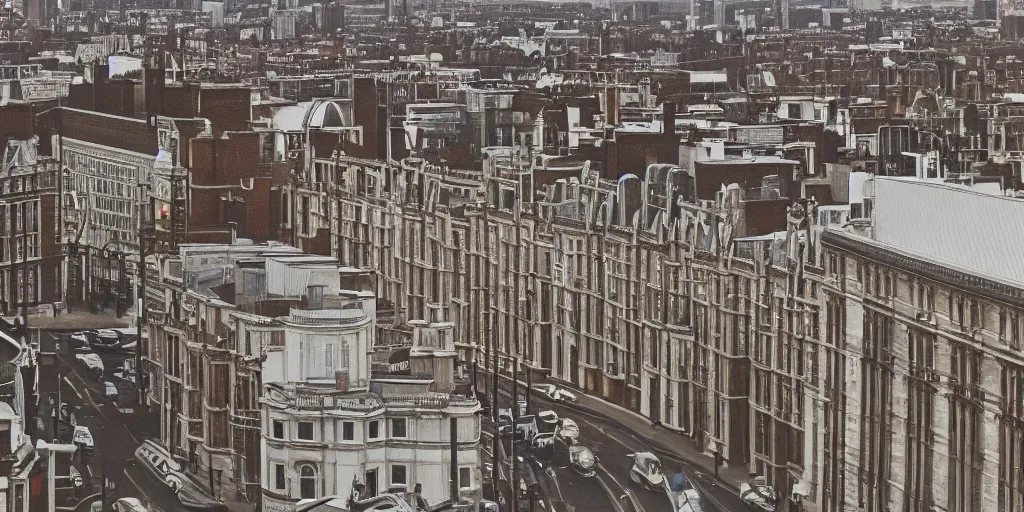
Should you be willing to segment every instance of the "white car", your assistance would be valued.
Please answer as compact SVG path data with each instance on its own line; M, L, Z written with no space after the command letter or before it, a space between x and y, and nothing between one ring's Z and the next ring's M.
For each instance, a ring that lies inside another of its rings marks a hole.
M756 477L749 482L745 482L740 485L740 496L742 500L750 506L765 512L774 512L775 508L774 497L774 489L770 486L766 484L764 477Z
M542 429L546 432L554 432L556 424L558 426L558 414L553 411L542 411L537 414L537 421L538 425L543 427Z
M567 403L575 403L578 401L578 397L573 393L565 389L552 384L539 384L533 386L533 390L534 390L546 396L550 400L554 402Z
M576 422L568 418L563 418L560 422L559 428L557 432L558 437L568 442L574 442L578 440L580 433L580 429Z
M102 378L104 371L104 365L102 360L96 353L79 353L74 357L86 365L90 374L94 379L99 380Z
M630 471L630 477L633 482L641 485L651 490L661 490L664 480L664 475L662 471L659 459L653 454L649 452L638 452L629 455L633 460L633 464Z
M72 437L72 442L79 447L79 449L86 453L91 453L94 448L94 439L88 427L77 425L75 425Z
M148 512L147 508L143 506L139 499L131 497L124 497L115 501L112 507L112 512Z

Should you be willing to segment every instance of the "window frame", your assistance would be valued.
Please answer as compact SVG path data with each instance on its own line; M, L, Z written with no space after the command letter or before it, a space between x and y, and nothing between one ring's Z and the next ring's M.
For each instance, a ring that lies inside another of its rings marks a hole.
M285 464L283 463L274 463L274 480L275 490L280 491L287 491L287 478Z
M287 435L287 431L284 420L272 420L272 438L275 439L282 440L286 439ZM277 435L278 427L280 427L280 436Z
M367 438L370 440L376 440L381 438L380 431L380 420L372 420L368 423L367 430Z
M342 441L352 442L355 441L355 421L342 421L341 424L342 428L341 429L341 437Z
M458 482L460 490L466 490L473 489L473 477L472 475L473 471L471 466L460 466L458 469ZM463 474L464 470L466 472L465 479Z
M408 439L408 423L407 418L402 417L400 418L391 418L389 422L389 431L390 437L395 438ZM396 422L401 422L402 428L401 427L402 432L401 435L396 434L395 431Z
M298 421L296 430L295 439L301 441L315 441L315 435L314 422L310 421ZM302 436L302 429L303 425L309 425L310 431L309 430L310 436L307 438Z
M318 494L317 475L317 469L313 464L307 463L303 463L298 466L297 471L299 483L299 495L300 499L316 499ZM307 481L311 481L313 486L312 491L312 496L305 496L303 484ZM311 472L311 476L307 476L302 473L308 468Z
M408 474L408 466L405 464L399 464L391 464L389 470L389 478L388 480L391 487L398 486L408 486L409 475ZM397 468L401 468L403 478L403 482L396 482L395 477L395 472Z

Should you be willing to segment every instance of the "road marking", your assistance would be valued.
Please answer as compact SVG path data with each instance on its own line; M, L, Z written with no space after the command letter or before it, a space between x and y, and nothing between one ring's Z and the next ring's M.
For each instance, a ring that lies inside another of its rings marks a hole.
M605 473L612 481L615 485L624 491L624 494L619 498L628 497L636 512L646 512L646 511L637 498L632 490L622 485L609 470L600 463L596 466Z
M78 390L71 382L67 375L66 374L63 378L63 379L71 389L78 397L80 400L84 400L83 396L82 395Z
M141 444L134 434L126 427L118 422L112 420L105 414L105 408L100 406L104 404L96 404L87 388L85 395L85 398L94 409L98 411L105 421L113 425L121 425L127 433L137 445ZM75 376L81 381L81 377L75 372Z
M129 479L133 485L145 499L149 502L147 508L152 512L163 512L161 508L154 501L130 474L126 467L123 471L125 476Z
M586 419L581 418L580 421L589 425L599 431L607 437L613 440L624 447L633 452L647 451L647 449L645 448L639 450L635 447L628 444L615 435L607 432L604 427L602 427Z
M620 502L616 497L616 495L608 485L598 474L593 477L596 478L612 504L616 512L625 512Z

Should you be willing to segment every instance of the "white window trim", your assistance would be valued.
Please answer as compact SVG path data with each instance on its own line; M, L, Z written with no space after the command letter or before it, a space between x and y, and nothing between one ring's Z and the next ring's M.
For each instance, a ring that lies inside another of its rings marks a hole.
M283 420L277 420L271 419L271 431L270 436L272 439L283 440L287 439L288 433L287 422ZM275 424L278 423L282 424L282 437L275 437Z
M301 499L316 499L319 497L320 493L318 474L318 469L313 463L302 463L297 466L296 470L298 485L299 495ZM303 479L302 470L307 467L313 470L312 480L314 487L313 497L309 498L302 497L302 485Z
M368 440L373 441L379 440L383 438L381 435L381 420L370 420L366 425L366 436ZM377 437L370 437L371 430L370 425L374 423L378 424L377 425Z
M472 466L459 466L459 490L465 490L474 489L473 468ZM468 483L464 486L461 477L461 473L464 469L469 471Z
M310 421L298 421L296 427L295 435L295 439L301 441L316 441L316 437L315 426L314 422ZM298 427L304 423L309 423L312 427L312 432L311 430L312 437L308 438L303 438L299 437L301 429Z
M407 418L401 417L403 418L390 418L388 426L390 431L389 432L391 438L402 439L408 439L409 429L409 423ZM396 436L394 433L394 422L397 420L402 421L405 427L404 430L405 430L404 435L400 436Z
M408 482L410 477L409 472L409 465L402 463L403 464L396 463L392 463L389 468L388 481L390 487L401 486L408 487ZM398 483L394 481L394 470L396 467L400 467L404 468L405 472L405 482Z
M271 465L273 473L269 478L273 481L274 491L287 491L288 484L288 480L287 467L285 463L281 462L272 461ZM279 466L282 470L282 474L284 475L284 487L277 487L277 469Z
M356 422L348 420L344 420L340 422L340 438L342 442L349 442L349 443L357 441L356 436ZM347 439L345 437L345 424L351 425L352 429L352 437Z

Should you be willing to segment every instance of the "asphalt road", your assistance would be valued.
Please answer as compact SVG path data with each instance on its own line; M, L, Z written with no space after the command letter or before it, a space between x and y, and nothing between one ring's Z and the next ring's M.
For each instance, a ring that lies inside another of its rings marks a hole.
M609 489L604 488L599 477L584 477L570 467L560 467L538 459L528 453L516 453L524 460L517 466L518 480L527 475L539 485L543 492L543 497L535 505L534 512L591 512L636 512L631 509L621 509L612 503L612 497ZM500 470L502 478L509 479L511 471L508 463L511 451L510 441L506 437L499 445ZM486 417L484 423L486 430L485 438L488 442L484 451L486 463L492 460L489 445L490 437L493 433L493 427ZM520 510L529 510L525 499L520 505ZM525 444L521 442L517 444L517 450L523 450ZM511 504L506 510L512 511Z
M119 497L135 497L148 504L151 510L158 512L169 512L181 509L181 505L174 493L144 470L135 466L134 453L141 440L142 427L139 417L121 412L108 400L103 397L102 384L103 380L113 380L113 367L126 357L131 357L124 354L101 354L105 367L105 376L100 380L94 380L89 376L85 366L63 345L59 356L59 369L51 366L43 368L39 379L60 383L60 398L74 411L78 424L88 427L94 439L95 452L88 462L88 469L95 482L100 483L103 473L115 486L115 490L108 494L108 503ZM44 331L40 335L57 339L58 334Z
M629 475L633 460L627 455L641 451L651 451L659 457L664 470L671 472L682 471L704 496L702 503L704 510L723 512L744 512L749 509L732 490L718 483L714 476L678 457L671 456L651 448L630 432L620 430L616 424L596 414L591 414L560 404L552 403L534 394L532 398L533 412L549 409L554 411L561 417L568 417L577 422L581 429L580 442L595 452L600 461L598 476L615 492L626 497L621 501L623 512L659 512L671 510L670 502L664 493L650 491L632 482ZM585 488L579 497L578 510L603 510L616 511L607 498L602 507L594 509L595 491ZM576 504L572 496L565 499L571 504Z

